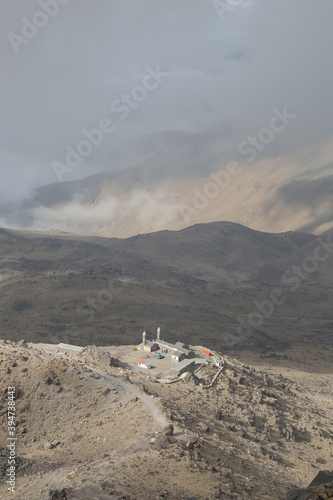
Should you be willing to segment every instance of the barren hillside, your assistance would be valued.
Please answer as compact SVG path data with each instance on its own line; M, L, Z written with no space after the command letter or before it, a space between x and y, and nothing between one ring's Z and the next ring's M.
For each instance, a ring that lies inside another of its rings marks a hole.
M315 261L319 244L319 257L325 254L315 235L301 233L266 234L232 223L200 224L178 232L165 231L122 240L103 238L88 238L1 230L1 288L0 309L2 337L20 340L23 336L27 341L56 343L62 341L82 345L94 342L99 345L132 344L137 341L137 333L146 329L148 333L154 331L158 324L172 340L181 334L185 341L200 345L204 340L218 350L237 351L251 349L260 352L285 354L301 365L317 366L318 356L330 358L332 350L332 258L328 253L325 261ZM322 235L321 242L329 247L330 235ZM269 305L273 298L278 301Z
M332 460L332 377L328 375L317 377L284 369L271 363L269 368L245 364L226 356L224 371L215 386L208 390L203 387L214 375L214 368L201 370L197 376L190 375L174 384L164 384L153 377L133 369L127 360L134 346L94 348L94 358L67 352L51 345L19 343L0 341L1 430L0 493L4 499L8 496L5 476L7 452L6 447L7 429L5 424L7 409L8 387L15 386L16 416L16 499L21 500L75 499L131 500L164 498L170 500L263 499L286 500L288 491L296 487L306 487L318 471L329 466Z

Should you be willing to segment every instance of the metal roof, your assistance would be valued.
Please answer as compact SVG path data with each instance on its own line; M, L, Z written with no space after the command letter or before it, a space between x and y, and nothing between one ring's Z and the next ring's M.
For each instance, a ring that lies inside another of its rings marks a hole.
M66 349L80 352L81 351L85 348L84 347L73 345L61 343L56 346L57 347L62 349Z
M196 362L192 359L184 359L184 360L178 363L171 368L173 370L180 370Z
M157 343L152 341L146 341L145 345L148 346L153 347L151 346L157 345ZM137 347L142 347L143 345L143 343L142 343Z
M168 342L162 341L157 341L158 345L174 350L178 350L178 347L174 344Z
M187 355L191 352L195 352L190 349L183 347L181 346L186 345L179 342L178 342L175 344L163 341L157 341L157 344L163 347L165 347L175 351L178 351L186 354Z
M170 355L174 356L178 356L178 357L185 354L186 356L186 353L182 351L176 350Z
M187 344L185 344L182 342L177 341L175 345L177 347L181 349L187 349L188 351L189 347Z

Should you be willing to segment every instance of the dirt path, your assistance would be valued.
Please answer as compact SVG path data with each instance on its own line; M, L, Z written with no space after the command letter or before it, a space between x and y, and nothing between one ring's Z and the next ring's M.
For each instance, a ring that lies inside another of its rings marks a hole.
M151 398L150 396L141 393L133 384L127 383L115 377L110 375L106 372L102 370L99 370L91 365L89 365L89 369L104 379L108 383L113 387L118 386L123 388L127 392L135 396L143 402L149 410L153 416L157 424L162 428L168 425L169 423L160 410ZM58 347L52 344L38 344L38 348L44 351L54 354ZM73 352L72 355L77 353Z
M112 376L101 370L93 369L93 371L102 377L107 382L113 387L117 385L123 388L125 391L130 393L135 396L139 399L145 404L152 414L155 420L161 428L165 427L169 423L150 396L141 393L133 384L127 383L117 378Z

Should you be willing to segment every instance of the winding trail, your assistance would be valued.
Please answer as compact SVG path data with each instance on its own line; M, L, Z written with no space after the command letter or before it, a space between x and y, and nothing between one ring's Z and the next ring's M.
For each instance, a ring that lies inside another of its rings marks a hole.
M151 398L150 396L143 394L132 384L123 381L113 376L109 375L105 372L97 369L93 369L93 371L102 377L105 381L111 383L113 388L116 384L121 387L126 391L130 393L135 396L143 402L150 411L158 425L162 428L168 425L169 423L160 410Z
M95 367L89 364L89 369L101 377L112 386L112 388L116 386L121 387L126 391L139 399L144 403L151 413L157 424L162 428L170 424L153 400L147 395L141 393L133 384L127 383L115 377L110 375L106 372L102 370L99 370ZM51 344L38 344L38 348L49 353L55 355L57 350L58 350L58 346ZM78 346L72 346L66 344L66 349L73 350L82 349Z

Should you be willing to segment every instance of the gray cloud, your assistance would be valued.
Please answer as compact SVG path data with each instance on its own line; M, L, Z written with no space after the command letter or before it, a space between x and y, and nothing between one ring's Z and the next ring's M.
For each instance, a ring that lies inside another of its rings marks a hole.
M146 66L159 66L171 74L124 122L116 118L116 129L68 179L78 179L90 174L121 166L115 160L120 146L140 136L154 131L175 130L198 132L224 121L233 120L234 127L245 122L256 132L271 115L272 108L286 106L298 116L297 123L289 133L295 144L302 144L331 134L333 68L330 63L333 37L331 26L333 7L331 0L320 0L315 3L311 0L245 0L221 21L210 1L202 0L94 0L73 0L59 9L59 13L26 44L21 44L16 55L7 36L9 32L21 33L22 17L30 19L40 8L38 2L31 0L18 0L1 5L0 25L3 35L0 46L0 57L3 73L0 88L1 121L0 126L0 165L2 176L0 195L2 204L16 203L30 196L34 188L56 181L51 162L64 160L66 145L76 146L81 137L81 129L95 127L101 118L111 116L110 106L114 99L129 91L142 80Z

